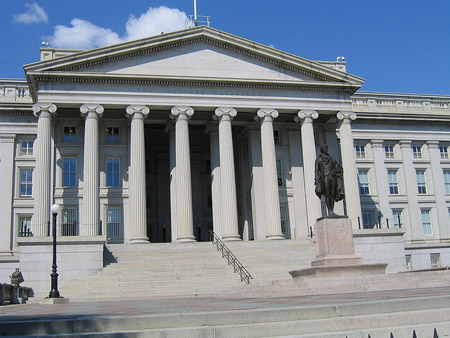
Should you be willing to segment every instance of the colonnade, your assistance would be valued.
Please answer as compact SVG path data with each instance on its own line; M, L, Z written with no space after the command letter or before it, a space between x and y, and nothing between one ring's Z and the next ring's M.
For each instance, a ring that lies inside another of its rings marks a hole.
M239 240L237 201L234 154L233 149L232 120L238 113L233 107L218 107L212 117L219 123L209 127L211 152L212 202L214 230L226 241ZM195 241L193 221L191 169L189 137L189 120L194 114L192 107L176 106L171 109L170 114L171 122L167 123L166 130L170 136L170 184L172 241L187 242ZM147 231L146 206L144 119L151 113L147 106L131 105L126 108L126 115L131 121L129 181L129 210L130 218L126 237L130 243L148 242ZM47 224L50 218L51 190L51 118L56 115L56 105L38 103L33 106L33 110L38 119L38 134L36 148L36 166L33 184L35 203L32 230L34 236L48 236ZM80 231L80 236L94 236L100 234L99 187L98 121L102 116L104 108L96 103L80 106L81 115L85 118L83 199L85 224ZM264 190L263 194L267 239L283 239L280 216L280 207L273 126L274 119L278 117L278 111L274 109L259 109L255 117L260 123L261 150ZM313 225L316 219L321 216L320 200L314 194L314 160L316 156L313 121L319 117L316 111L300 110L295 120L301 124L302 157L309 159L303 162L308 224ZM341 148L347 204L347 213L350 219L355 219L361 215L355 158L353 151L353 142L350 122L356 118L354 112L340 112L336 115L341 122L340 130Z

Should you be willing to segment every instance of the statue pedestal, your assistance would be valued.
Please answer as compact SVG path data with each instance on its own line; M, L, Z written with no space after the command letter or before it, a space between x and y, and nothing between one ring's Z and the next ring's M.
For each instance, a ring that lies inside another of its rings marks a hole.
M324 217L318 219L314 227L316 240L316 259L311 262L311 268L299 270L290 271L292 278L303 277L313 275L317 277L324 276L346 275L353 274L357 275L379 273L385 273L387 263L375 264L363 264L361 257L356 255L354 249L352 225L351 221L345 216L337 216L333 217Z

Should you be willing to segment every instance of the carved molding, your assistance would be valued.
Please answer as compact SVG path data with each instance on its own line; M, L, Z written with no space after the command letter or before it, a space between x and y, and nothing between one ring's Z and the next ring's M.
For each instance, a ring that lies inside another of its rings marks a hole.
M131 105L126 108L126 116L129 118L131 118L134 114L139 113L142 115L143 119L145 119L147 118L150 111L150 110L147 106L137 105Z
M50 116L54 115L56 113L57 109L56 105L55 105L51 103L43 103L39 102L35 104L32 107L33 112L36 117L39 117L42 113L46 113Z
M318 118L319 116L318 112L313 110L302 110L297 113L297 116L294 117L294 121L297 122L308 123L312 123L313 121L314 120Z
M80 107L81 116L83 117L87 117L89 113L94 113L100 118L103 116L104 108L102 105L98 104L85 104Z
M187 119L188 121L194 113L194 111L191 107L185 106L176 106L171 109L170 119L177 119L182 117Z

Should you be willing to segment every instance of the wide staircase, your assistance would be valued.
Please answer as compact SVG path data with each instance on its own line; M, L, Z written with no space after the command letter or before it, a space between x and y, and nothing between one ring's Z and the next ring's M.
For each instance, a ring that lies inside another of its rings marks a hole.
M105 249L105 267L93 275L68 282L61 281L59 289L62 296L69 298L71 302L88 300L175 297L219 296L244 284L227 261L210 241L200 243L175 243L120 245L108 245ZM227 245L253 277L250 283L264 283L279 279L286 279L290 278L288 271L309 266L311 261L315 256L315 244L308 240L288 240L281 241L228 242ZM36 295L36 300L47 295Z

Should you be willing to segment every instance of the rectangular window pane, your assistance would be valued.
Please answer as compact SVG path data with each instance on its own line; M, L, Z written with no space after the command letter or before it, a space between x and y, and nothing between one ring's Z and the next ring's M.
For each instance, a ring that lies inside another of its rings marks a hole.
M395 170L389 170L388 173L389 182L389 186L390 194L394 195L398 194L398 186L397 175L397 171Z
M444 170L443 174L444 176L445 192L446 194L450 194L450 170Z
M441 146L439 147L440 151L441 159L449 159L448 150L449 149L445 146Z
M24 169L20 170L20 196L31 196L32 194L32 169Z
M77 127L75 126L64 126L63 131L63 141L66 142L71 143L75 143L77 139Z
M107 237L110 238L120 238L121 211L121 208L118 206L107 206L106 213L106 221Z
M368 171L366 170L359 170L358 175L359 180L360 194L363 195L368 195L369 193L369 188Z
M425 171L423 170L417 170L416 173L418 190L418 194L425 194L427 193L425 175Z
M357 158L365 158L366 156L365 150L365 146L363 145L355 145L356 155Z
M111 143L115 143L119 142L119 127L107 127L106 130L106 136L107 142Z
M64 236L77 236L78 234L78 207L76 206L64 206L62 212L61 231L61 235Z
M33 145L34 141L30 140L23 140L21 143L21 155L27 155L25 156L33 155Z
M430 210L421 210L422 219L423 231L424 234L432 234Z
M388 158L393 158L395 157L394 150L394 146L392 145L386 145L385 148L385 157Z
M400 210L393 210L393 224L394 228L401 228L403 227L402 222L402 211Z
M70 157L65 157L67 158L63 158L63 186L66 187L76 187L77 182L76 177L76 158Z
M277 146L278 145L280 144L280 140L279 131L278 129L274 129L274 142Z
M106 173L107 186L110 187L119 187L120 185L120 163L119 158L107 158Z
M412 147L413 151L413 155L415 159L421 159L422 157L422 149L420 145L413 145Z
M374 222L374 216L373 212L363 212L362 217L363 215L363 228L366 229L370 229L374 228L375 223Z
M18 236L21 237L30 237L32 236L31 229L31 217L27 217L19 217L19 223Z

